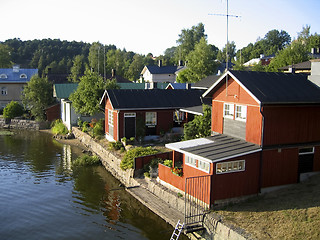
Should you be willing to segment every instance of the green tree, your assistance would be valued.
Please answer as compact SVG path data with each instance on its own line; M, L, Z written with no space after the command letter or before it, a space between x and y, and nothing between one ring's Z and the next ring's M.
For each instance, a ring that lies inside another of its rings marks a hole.
M6 105L6 106L3 110L3 117L7 119L13 119L13 118L21 116L24 112L23 106L17 102L15 101L11 101L10 103Z
M185 124L184 127L184 140L188 140L198 138L210 136L211 132L211 107L207 105L203 105L203 115L201 116L199 115L195 116L194 120Z
M79 55L75 56L73 61L73 65L70 70L71 74L70 72L69 78L68 76L69 81L74 82L79 82L79 79L82 74L83 76L84 70L85 72L85 67L84 56L82 55Z
M47 78L42 78L36 75L31 78L31 79L27 84L22 93L22 101L25 107L25 108L30 110L32 116L37 120L45 120L45 108L47 107L54 102L54 100L52 94L53 90L52 85L50 82L48 82Z
M226 62L227 56L227 48L228 50L228 62L233 61L234 61L234 57L236 56L236 46L234 41L230 42L229 41L221 51L220 49L217 55L217 59L221 62Z
M100 74L103 73L104 61L104 47L101 43L97 42L94 42L91 46L90 48L88 57L89 67Z
M0 68L10 68L12 66L11 57L11 53L9 53L13 50L10 47L4 44L0 44Z
M97 73L86 70L84 76L80 77L80 81L76 91L70 95L70 99L74 108L77 113L89 115L93 115L101 111L99 103L105 89L118 88L115 81L110 81L104 82L103 78Z
M285 66L298 63L303 62L308 60L308 52L305 45L298 41L295 41L290 45L286 48L280 51L276 54L275 58L271 60L270 64L267 66L266 70L269 71L275 72L279 71L278 69Z
M189 82L197 82L206 77L212 74L216 71L217 63L215 62L214 53L211 46L207 44L206 38L202 38L198 44L196 44L195 49L188 54L187 59L188 63L187 65L187 69L178 74L178 76L177 81L181 82L185 82L186 79Z
M190 29L184 29L182 30L178 40L176 41L178 45L176 49L175 56L175 60L177 63L180 59L181 60L185 61L186 60L189 53L194 50L196 44L203 38L207 39L207 35L205 33L204 26L201 22L196 26L192 26L192 28Z
M289 45L291 41L291 37L290 36L286 31L282 30L279 33L279 31L275 29L270 31L266 34L264 40L265 38L266 47L267 52L263 53L268 55L274 53L275 53L283 49L288 45Z
M139 79L140 75L141 72L144 66L143 56L136 54L133 58L133 60L128 69L126 73L125 72L125 77L132 81L135 81Z

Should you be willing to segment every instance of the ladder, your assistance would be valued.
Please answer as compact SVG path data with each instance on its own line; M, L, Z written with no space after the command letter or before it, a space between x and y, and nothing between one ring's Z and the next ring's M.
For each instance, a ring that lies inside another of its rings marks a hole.
M180 221L179 219L174 230L170 239L171 240L178 240L179 237L184 226L184 223L180 223Z

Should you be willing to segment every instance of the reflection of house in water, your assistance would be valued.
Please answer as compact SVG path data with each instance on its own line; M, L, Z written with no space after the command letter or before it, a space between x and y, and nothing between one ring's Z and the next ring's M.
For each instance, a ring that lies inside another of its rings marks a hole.
M63 145L63 149L62 162L62 166L64 170L67 170L72 171L72 164L71 160L72 158L72 154L71 145Z

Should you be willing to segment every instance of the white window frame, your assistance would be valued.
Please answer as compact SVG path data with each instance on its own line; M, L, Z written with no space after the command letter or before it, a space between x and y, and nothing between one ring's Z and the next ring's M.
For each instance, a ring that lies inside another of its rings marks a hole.
M198 160L198 169L199 169L207 173L211 172L210 171L210 163L200 160Z
M245 171L245 160L238 160L236 161L232 161L216 163L216 174L223 174L227 173L240 172Z
M6 96L4 95L8 95L8 91L7 87L2 87L1 90L1 95Z
M236 105L235 108L235 119L240 121L244 121L245 123L247 116L247 106L243 105ZM240 108L240 112L239 110Z
M234 104L228 103L224 103L223 111L223 115L226 119L227 118L233 119L234 117Z
M202 160L196 159L194 157L187 155L185 155L185 164L194 168L198 169L207 173L210 173L210 163L206 162Z
M148 126L156 126L157 124L157 112L146 112L145 115L145 125Z
M124 117L136 117L136 113L124 113Z
M2 79L6 79L7 77L7 75L5 74L1 74L0 77Z
M26 74L22 74L21 73L20 78L27 78L27 75Z
M174 122L178 122L179 123L183 121L184 121L185 117L185 112L184 112L177 110L173 112L173 118Z
M113 123L114 125L113 118L113 111L109 109L108 112L108 125L113 127L114 126Z
M315 148L313 147L303 147L305 148L300 148L299 151L299 155L314 154ZM311 149L311 151L306 151L304 150L308 150Z
M185 164L190 166L194 167L198 166L196 164L196 159L188 155L185 155Z

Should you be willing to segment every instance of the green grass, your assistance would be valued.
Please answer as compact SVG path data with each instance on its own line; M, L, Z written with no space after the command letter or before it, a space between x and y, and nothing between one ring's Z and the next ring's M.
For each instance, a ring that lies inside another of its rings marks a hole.
M75 160L73 161L73 165L76 166L85 166L96 165L100 165L101 163L99 157L95 155L91 156L90 156L86 154L83 155L79 157Z

